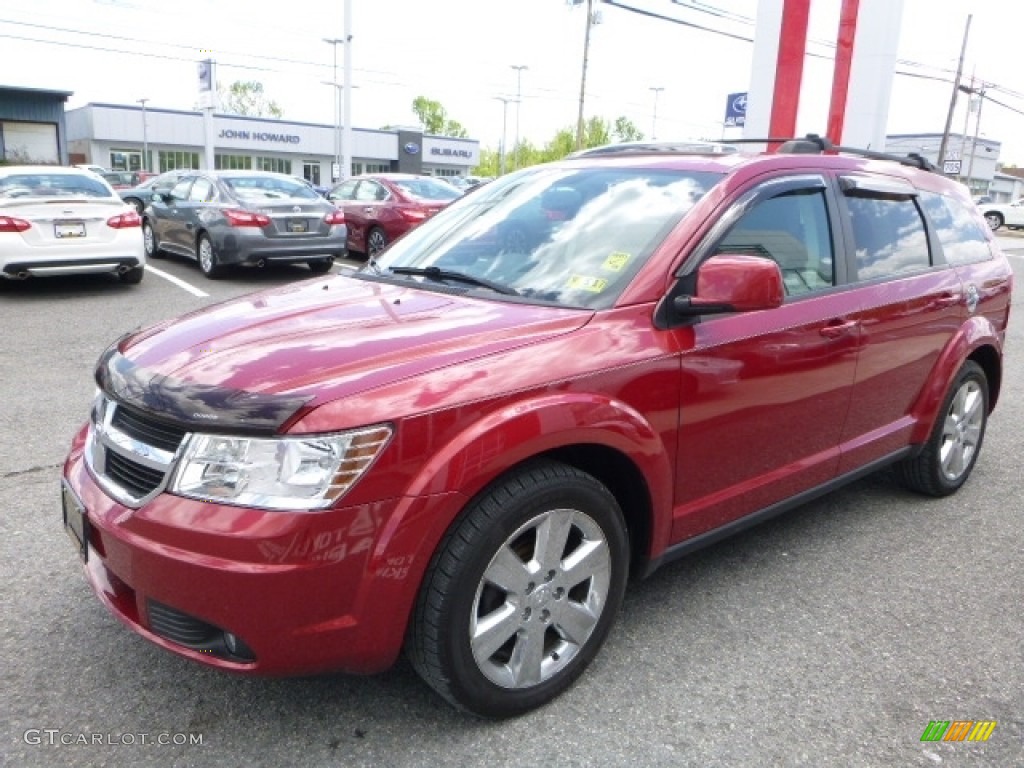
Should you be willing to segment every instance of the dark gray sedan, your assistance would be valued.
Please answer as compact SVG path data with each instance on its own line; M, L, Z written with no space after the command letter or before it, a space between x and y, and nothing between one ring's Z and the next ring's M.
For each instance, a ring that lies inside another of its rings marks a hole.
M143 217L143 234L147 256L154 258L166 253L180 254L196 259L204 276L217 278L227 265L305 262L314 273L324 273L330 269L335 257L345 255L346 228L342 211L319 196L303 181L284 174L248 171L197 171L183 177L169 192L155 194Z

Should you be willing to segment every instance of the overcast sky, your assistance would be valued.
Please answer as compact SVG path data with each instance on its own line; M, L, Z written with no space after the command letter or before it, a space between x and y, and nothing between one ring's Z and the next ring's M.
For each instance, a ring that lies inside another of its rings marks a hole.
M333 48L322 39L343 36L342 0L0 0L0 84L73 90L69 108L92 102L132 103L147 97L148 106L190 110L196 103L196 61L211 55L220 81L259 80L289 119L330 124L334 120L333 91ZM485 146L496 147L502 135L503 104L497 97L516 98L517 76L511 65L524 65L519 130L523 137L541 144L562 127L576 124L583 44L584 12L559 0L353 0L353 126L415 125L410 103L418 94L437 100ZM684 26L600 3L602 22L592 30L585 113L611 119L624 114L650 137L657 87L657 138L721 137L727 93L748 90L752 44L739 38L752 37L758 0L615 0L622 4L708 28ZM897 69L919 76L895 76L888 125L889 133L942 132L967 17L973 15L964 69L991 85L981 113L980 134L1003 143L1002 162L1024 166L1024 68L1015 47L1024 23L1022 0L905 0ZM840 0L812 0L808 53L798 129L800 133L825 131ZM516 129L516 103L507 108L507 141L513 142ZM962 99L953 122L953 132L963 131L965 113Z

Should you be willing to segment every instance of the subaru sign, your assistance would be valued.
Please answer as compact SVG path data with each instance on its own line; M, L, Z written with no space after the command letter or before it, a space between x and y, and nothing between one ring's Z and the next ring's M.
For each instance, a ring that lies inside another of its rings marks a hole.
M737 126L741 127L745 125L745 118L747 106L747 92L729 94L727 98L727 104L724 124L726 127L731 126Z
M410 142L405 144L403 148L406 153L410 155L414 155L420 152L420 145L414 142Z

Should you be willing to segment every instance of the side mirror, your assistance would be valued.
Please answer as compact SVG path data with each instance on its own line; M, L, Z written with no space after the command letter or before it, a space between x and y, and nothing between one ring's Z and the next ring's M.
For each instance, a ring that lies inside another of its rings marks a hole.
M784 302L784 286L781 271L777 263L769 259L745 254L726 253L713 256L700 266L697 273L695 296L677 296L672 303L677 315L686 316L720 313L756 311L777 308Z

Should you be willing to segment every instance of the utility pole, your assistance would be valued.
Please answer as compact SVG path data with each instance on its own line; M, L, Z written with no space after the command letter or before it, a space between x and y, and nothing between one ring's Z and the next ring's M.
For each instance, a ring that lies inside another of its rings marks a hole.
M651 139L653 142L656 138L657 110L659 95L664 89L664 87L651 87L649 88L654 94Z
M972 17L969 13L966 22L962 46L959 59L948 112L944 130L939 149L937 161L937 166L942 167L944 163L951 125L956 104L958 92L960 86L964 59Z
M343 71L343 130L341 180L347 180L351 175L352 163L353 137L351 113L352 89L352 47L353 43L352 28L352 11L351 0L344 0L343 9L343 28L345 39Z
M981 86L978 90L978 97L976 118L974 135L972 140L970 160L969 162L966 183L970 190L977 144L979 133L981 112L986 91L986 83L982 82Z
M506 135L507 113L507 106L509 102L514 100L507 97L500 97L493 97L503 103L503 115L502 132L500 154L500 168L499 175L504 175L506 171Z
M332 78L334 105L334 165L332 169L331 178L332 183L340 182L342 177L341 166L341 122L339 105L340 97L337 68L337 46L344 43L344 39L332 38L324 38L323 41L333 46L333 80Z
M582 69L578 111L576 146L577 151L583 149L584 139L584 112L586 77L589 52L590 32L593 21L593 0L586 0L586 15L584 45L582 61Z
M148 149L147 124L146 104L149 100L148 98L141 98L136 101L141 104L142 112L143 145L142 168L143 171L150 171L148 158L149 154Z
M518 169L520 133L520 121L521 103L522 99L521 94L521 79L522 71L528 69L528 65L510 65L512 69L517 70L516 113L515 138L513 160L513 170Z

